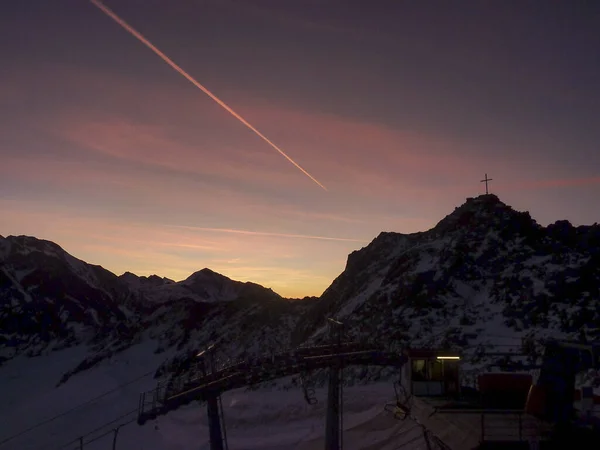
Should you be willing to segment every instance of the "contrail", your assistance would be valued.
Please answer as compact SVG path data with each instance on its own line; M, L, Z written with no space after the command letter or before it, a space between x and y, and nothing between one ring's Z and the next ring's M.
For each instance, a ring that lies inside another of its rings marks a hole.
M303 173L323 189L327 191L326 187L311 175L282 150L226 104L196 80L155 46L141 34L106 6L99 0L91 0L89 1L97 7L154 52L164 61L212 99L257 135L278 152Z
M279 237L305 239L326 240L332 241L355 242L359 242L363 243L367 241L357 239L345 238L341 238L322 236L308 235L265 232L245 230L222 228L194 227L196 226L171 225L175 228L185 229L195 231L201 231L237 234L261 236Z

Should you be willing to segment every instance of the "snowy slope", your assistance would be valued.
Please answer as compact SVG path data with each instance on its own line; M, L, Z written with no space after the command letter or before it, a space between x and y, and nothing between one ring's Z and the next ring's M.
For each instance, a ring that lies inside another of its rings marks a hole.
M179 282L155 276L141 277L128 273L118 277L97 266L91 266L67 254L56 244L24 236L0 238L0 358L20 353L39 354L42 350L92 342L95 349L90 358L95 361L140 341L143 332L157 340L157 353L174 347L184 353L217 340L227 357L258 353L326 339L325 317L334 316L346 322L349 338L381 340L382 345L443 345L460 348L475 356L486 350L520 351L522 337L538 339L550 335L592 339L597 336L600 323L600 226L574 227L562 220L545 228L538 225L527 213L517 212L491 194L468 200L429 231L411 234L381 233L370 245L349 255L346 268L320 298L296 302L283 299L271 290L252 283L239 283L204 268Z
M152 351L161 352L172 347L184 348L205 345L214 340L217 334L223 339L228 339L225 329L233 329L229 340L233 342L239 337L238 328L226 318L232 317L251 334L262 331L249 323L244 317L260 320L267 331L272 327L291 326L287 316L296 314L298 308L271 290L256 284L237 282L204 268L180 282L157 277L141 277L128 273L119 277L100 267L91 265L75 258L54 243L25 236L0 237L0 361L24 354L32 356L63 348L86 344L90 349L84 361L67 371L71 373L88 368L109 356L142 341L145 334L152 336L157 344ZM254 337L253 343L261 341L259 335ZM276 339L283 345L288 341Z
M536 341L549 336L594 339L600 334L600 226L574 227L563 221L543 228L526 213L515 211L492 194L468 200L429 231L405 235L397 233L381 233L370 245L349 255L346 268L302 319L294 333L295 342L325 340L323 316L332 316L344 321L349 339L379 339L383 345L403 344L444 346L464 350L469 361L480 362L483 351L521 352L522 338L529 337Z
M0 358L9 358L17 354L37 355L46 350L71 346L100 334L109 339L126 341L134 332L137 325L131 318L129 292L115 275L98 266L90 265L70 255L54 243L24 236L0 238L1 247L0 262Z
M138 277L128 272L120 277L70 256L55 244L27 237L0 238L0 356L8 360L0 364L0 443L3 438L146 373L143 379L5 445L1 449L52 448L136 408L138 393L155 385L154 375L169 373L182 358L211 343L217 343L219 359L247 357L327 339L326 316L344 320L348 340L374 340L387 347L436 345L464 351L466 376L507 358L489 357L488 352L521 353L525 338L529 355L512 361L535 361L539 355L541 338L551 336L590 340L598 337L600 326L600 226L574 227L564 221L542 228L526 213L515 211L492 194L470 199L430 230L414 234L382 233L369 245L349 255L346 268L319 299L288 300L257 284L236 282L205 268L180 282L157 277ZM321 448L322 405L305 406L299 391L277 392L267 396L264 391L227 393L226 402L231 448ZM122 448L167 449L200 448L206 444L205 415L194 404L159 419L159 427L128 425L118 433ZM381 416L381 400L376 387L356 386L348 401L356 400L356 410L347 416L349 427L359 429L351 440L358 448L371 438L380 443L372 448L385 448L383 441L401 430ZM391 370L346 370L351 383L390 379ZM113 438L109 435L84 448L107 448ZM317 386L325 380L323 374L315 375ZM588 384L598 375L589 373ZM368 391L363 400L356 396Z
M58 388L54 384L61 371L81 356L81 348L69 349L33 359L18 358L10 362L0 374L0 383L3 387L0 405L0 442L19 431L58 415L134 379L155 367L160 358L147 358L149 348L135 346L116 357L105 361ZM280 449L287 448L310 449L323 447L325 416L326 393L325 389L317 389L316 395L319 401L316 405L306 405L300 389L246 392L239 390L226 393L223 398L229 445L231 449ZM14 450L52 450L62 448L78 448L78 437L84 437L84 450L103 450L112 445L113 429L135 417L135 413L113 423L108 422L137 408L138 392L153 387L152 377L145 377L129 385L5 443L0 448ZM118 431L117 449L180 450L195 448L208 449L208 433L205 406L197 404L191 404L141 427L134 422L126 425ZM347 431L345 449L362 449L367 442L372 445L385 440L407 428L408 422L399 423L383 411L384 404L393 400L394 392L391 383L380 383L375 385L348 387L345 391L344 427ZM394 439L395 447L405 439L415 437L413 432Z

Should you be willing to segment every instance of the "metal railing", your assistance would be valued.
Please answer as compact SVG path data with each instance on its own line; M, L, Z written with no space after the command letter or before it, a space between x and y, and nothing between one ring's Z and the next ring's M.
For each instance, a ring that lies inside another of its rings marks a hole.
M473 415L473 426L479 422L480 434L480 442L527 442L545 440L548 438L550 431L549 425L545 423L537 418L526 413L521 409L473 409L454 408L450 409L439 410L438 413L449 414L466 414Z
M539 420L521 410L483 410L480 412L481 442L498 442L502 441L509 442L525 442L537 439L543 438L543 431Z

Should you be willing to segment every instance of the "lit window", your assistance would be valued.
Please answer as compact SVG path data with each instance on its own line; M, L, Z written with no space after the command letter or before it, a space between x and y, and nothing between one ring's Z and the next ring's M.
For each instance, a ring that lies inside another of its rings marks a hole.
M421 359L417 359L412 361L412 379L415 381L423 381L427 380L426 361Z

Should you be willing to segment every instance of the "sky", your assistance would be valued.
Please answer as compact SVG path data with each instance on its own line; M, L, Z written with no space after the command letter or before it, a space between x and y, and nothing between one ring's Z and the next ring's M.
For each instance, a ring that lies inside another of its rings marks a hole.
M491 191L517 210L527 210L542 226L564 218L577 225L600 222L600 3L589 1L480 1L284 0L105 0L104 4L152 43L186 73L228 105L320 183L322 187L88 0L1 0L0 15L0 235L30 235L54 241L76 257L120 274L128 270L139 275L159 274L179 281L205 266L237 280L258 282L286 296L320 295L343 270L349 253L365 246L382 231L409 233L428 230L468 198L485 193L484 174L489 174Z

